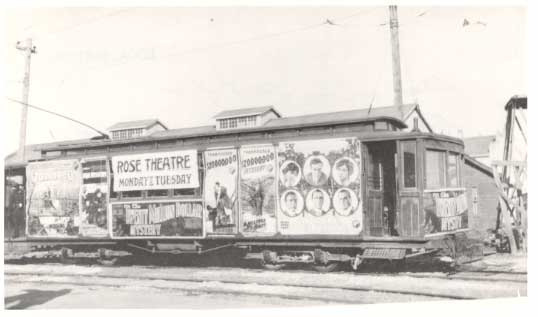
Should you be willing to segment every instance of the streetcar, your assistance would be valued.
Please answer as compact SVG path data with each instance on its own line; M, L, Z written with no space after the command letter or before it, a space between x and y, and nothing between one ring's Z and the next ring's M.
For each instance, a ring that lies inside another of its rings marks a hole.
M5 243L11 245L24 242L39 250L61 249L63 255L82 250L94 250L104 257L111 254L108 250L122 250L145 254L149 257L156 254L199 255L217 252L256 259L266 267L280 267L287 264L309 265L320 271L331 271L344 262L356 268L365 260L403 260L419 256L456 256L459 238L473 231L483 236L487 228L495 226L497 213L494 205L479 199L478 194L493 183L490 169L465 154L462 139L433 133L416 104L287 117L283 117L272 106L225 111L215 116L215 125L191 128L169 129L157 119L118 124L110 129L112 138L97 138L28 146L24 161L15 154L5 160Z

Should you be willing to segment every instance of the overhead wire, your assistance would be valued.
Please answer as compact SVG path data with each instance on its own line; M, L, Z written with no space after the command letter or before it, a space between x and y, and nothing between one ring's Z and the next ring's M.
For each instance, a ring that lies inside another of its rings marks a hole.
M162 58L168 58L191 54L208 50L225 48L227 47L239 45L255 41L259 41L305 31L327 25L332 25L328 22L334 21L339 22L351 19L363 15L367 15L377 10L381 9L381 7L374 7L368 10L361 9L361 10L349 15L334 19L312 24L289 30L264 34L244 39L215 44L189 49L160 56ZM128 9L122 9L107 13L99 17L90 19L81 23L69 26L49 34L54 35L72 30L81 26L93 23L105 18L117 15L132 9ZM126 64L126 62L115 63L104 67L98 66L87 69L87 71L92 71L104 68L112 68ZM371 105L374 102L377 91L378 79L372 100ZM74 72L62 79L60 86L74 73ZM346 26L349 24L335 24L339 26Z
M101 15L94 17L88 19L82 22L76 23L48 32L43 36L38 35L34 37L38 39L43 39L56 36L61 33L63 33L71 31L82 26L92 24L100 20L104 19L124 13L132 10L135 8L123 8L125 9L120 9L105 13ZM28 27L24 30L30 29L35 27Z
M265 40L267 39L305 31L323 26L328 25L327 21L312 24L289 30L282 31L263 34L248 38L222 43L213 44L184 50L159 56L160 59L164 59L187 55L204 51L220 49L228 47L240 45L251 42ZM118 62L120 63L115 63L104 66L100 65L86 69L87 72L89 72L101 69L109 69L124 65L130 62ZM362 10L341 18L334 19L334 21L340 21L344 19L350 19L358 16L362 14L368 14L380 8L376 7L369 10ZM61 79L60 88L66 80L74 74L80 72L73 70L70 74Z
M27 106L31 108L51 114L66 119L84 126L98 133L102 136L108 138L107 134L85 123L78 120L56 112L49 110L33 105L24 102L13 98L8 97L4 97L8 100L21 105Z

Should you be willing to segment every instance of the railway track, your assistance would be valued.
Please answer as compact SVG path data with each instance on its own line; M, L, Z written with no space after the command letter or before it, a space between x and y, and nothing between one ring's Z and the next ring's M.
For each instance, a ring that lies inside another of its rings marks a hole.
M265 281L262 283L254 281L232 281L223 279L209 280L194 278L161 278L140 276L135 278L137 286L143 286L160 290L173 290L193 293L219 293L246 296L268 296L286 299L322 301L328 303L356 304L372 298L387 297L386 295L395 295L401 300L434 300L451 299L455 300L470 299L477 299L473 297L442 294L435 294L417 291L394 290L378 288L358 287L338 287L316 283L282 283ZM5 278L7 282L11 280L23 280L28 283L66 284L74 286L90 286L119 287L131 284L134 279L129 276L124 276L100 274L86 277L88 280L73 279L81 276L74 274L62 274L6 273Z
M63 284L75 286L86 286L123 287L134 285L160 290L171 290L191 293L218 294L228 294L244 296L261 296L299 300L308 300L348 304L381 302L389 298L394 301L439 300L465 300L492 297L526 295L526 274L515 275L520 278L504 279L493 278L489 273L481 272L471 276L460 277L452 275L403 273L395 274L375 274L369 273L351 274L347 272L322 274L314 272L298 270L294 271L272 272L258 270L231 268L175 268L151 267L132 267L106 268L82 266L70 267L61 265L45 268L10 265L5 272L6 283L12 282ZM74 272L64 272L70 269Z
M415 273L404 272L394 273L356 273L354 274L361 275L396 276L407 276L415 278L421 278L425 279L432 278L447 280L475 281L494 282L504 282L523 283L527 283L527 272L505 272L475 271L458 271L460 272L442 273L438 274L432 273L433 274Z
M433 278L447 280L477 281L527 283L527 272L492 270L479 270L467 271L463 270L441 271L415 271L411 272L405 271L392 271L388 272L381 270L370 270L355 272L348 268L338 272L334 272L330 274L351 274L359 276L404 276L421 279ZM17 264L22 263L26 264L63 263L60 257L50 256L42 258L26 258L22 260L6 261L6 263L10 263ZM83 265L90 266L103 263L97 263L95 257L82 257L70 259L62 264L75 265ZM129 266L138 266L137 261L131 258L125 262L113 263L104 264L107 266L112 266L116 267ZM319 274L302 268L290 267L282 271L291 272L300 272L308 274ZM200 263L175 263L179 267L195 267L208 268L208 266ZM170 264L165 264L157 262L143 267L156 267L154 268L175 266L174 263ZM245 266L250 270L258 272L264 272L267 270L258 268L252 264ZM232 268L244 267L245 263L240 263L244 266L238 265L225 265L222 267L234 267ZM211 264L209 267L215 268Z

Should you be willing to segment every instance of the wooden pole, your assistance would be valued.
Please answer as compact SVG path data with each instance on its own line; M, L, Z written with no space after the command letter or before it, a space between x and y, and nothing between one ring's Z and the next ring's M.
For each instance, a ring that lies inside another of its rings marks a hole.
M402 107L403 101L402 91L401 76L400 53L399 44L399 35L398 28L399 28L397 12L397 7L393 5L389 6L391 42L392 54L393 85L394 93L394 105L398 106L403 119L403 111Z
M510 254L515 254L517 250L517 246L513 232L513 228L511 219L512 219L508 209L509 205L509 200L503 188L502 183L498 174L498 170L496 165L493 165L493 172L494 180L498 189L499 194L499 198L498 198L501 209L500 211L501 213L503 226L506 230L506 234L509 240L510 250Z
M21 161L25 162L25 148L26 142L27 120L27 114L29 95L30 73L31 55L36 52L34 46L32 46L32 38L27 38L25 46L21 46L19 41L15 47L20 50L25 52L25 73L23 81L22 96L22 103L20 132L19 147L19 154Z

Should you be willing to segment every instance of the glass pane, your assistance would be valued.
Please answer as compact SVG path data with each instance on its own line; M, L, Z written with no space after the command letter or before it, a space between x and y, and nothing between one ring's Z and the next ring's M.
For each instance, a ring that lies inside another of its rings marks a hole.
M123 191L122 194L122 198L137 198L142 196L142 192L140 191Z
M448 157L447 180L448 186L451 187L457 187L458 185L458 177L457 162L457 158L458 158L457 154L450 153Z
M168 190L164 189L162 190L148 190L147 195L149 197L163 197L168 196Z
M413 140L413 142L402 142L403 158L403 166L404 188L417 188L416 181L416 144Z
M118 198L118 191L117 193L114 189L114 177L115 176L111 175L110 180L110 198Z
M194 196L196 193L194 188L188 188L186 189L174 189L173 194L175 196Z
M380 162L378 162L378 159L374 159L373 154L370 158L370 161L368 175L368 183L370 188L374 190L380 190L382 187L382 171L381 169L382 167Z
M445 180L445 167L444 152L439 151L435 151L427 150L426 153L426 188L431 189L435 189L442 188L446 187Z
M115 191L114 184L114 176L113 171L112 164L109 164L110 182L110 188L109 186L110 195L109 197L114 199L117 198L118 198L118 192Z

